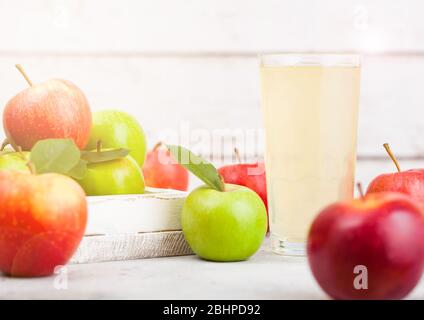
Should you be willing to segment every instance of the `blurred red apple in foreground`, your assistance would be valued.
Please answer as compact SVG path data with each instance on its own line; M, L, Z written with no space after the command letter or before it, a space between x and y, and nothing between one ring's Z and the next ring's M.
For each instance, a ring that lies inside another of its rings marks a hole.
M424 207L424 169L413 169L405 171L401 171L400 167L387 142L384 147L397 168L398 172L382 174L373 179L369 185L367 190L367 194L382 192L398 192L403 193L409 196L419 204L419 205Z
M399 299L405 297L416 285L421 277L424 266L424 216L418 207L407 196L397 193L378 193L368 195L352 201L330 205L321 212L312 224L308 237L307 248L309 264L315 278L323 290L332 297L338 299Z
M10 100L5 107L3 115L3 123L5 132L8 139L12 144L22 147L23 150L30 150L37 141L49 138L68 138L73 139L75 143L80 149L84 148L88 141L91 127L91 111L87 100L82 91L71 82L64 80L54 79L38 84L33 84L22 70L21 66L17 65L17 67L29 83L30 87L22 91Z
M52 173L37 175L15 171L3 170L0 174L0 271L12 276L27 277L48 275L53 273L56 266L66 264L77 248L84 234L87 218L87 205L85 195L81 187L71 178L61 175Z
M171 189L185 191L188 189L189 177L188 171L174 160L170 154L170 152L163 143L159 142L147 155L145 162L142 168L146 186L158 188Z
M267 191L265 170L265 166L263 162L241 164L239 153L236 147L234 151L239 163L238 164L228 165L222 167L218 169L219 174L223 177L225 183L234 184L248 187L254 191L260 196L263 201L268 213L267 196Z

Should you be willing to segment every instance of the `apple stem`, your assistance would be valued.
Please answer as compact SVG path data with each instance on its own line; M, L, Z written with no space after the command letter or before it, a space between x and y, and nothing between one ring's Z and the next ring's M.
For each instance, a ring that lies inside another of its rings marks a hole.
M391 158L395 165L399 173L400 171L401 173L401 169L397 160L390 148L388 143L384 143L383 146L388 154L390 158Z
M225 190L225 182L223 176L221 174L217 174L219 175L219 179L221 180L222 184L222 190L220 190L218 191L225 192L226 188Z
M34 165L31 161L28 161L26 164L29 169L31 174L36 174L36 169Z
M236 159L236 160L239 164L241 163L241 159L239 151L237 147L234 148L234 152Z
M18 147L14 148L15 150L19 155L22 159L26 161L27 160L25 156L22 151L22 147L20 146L16 146Z
M156 150L164 145L165 145L165 143L161 141L160 141L156 143L153 148L153 151L157 151Z
M357 184L357 189L360 196L360 200L361 199L363 200L364 198L364 194L363 190L362 185L359 181Z
M4 139L0 147L0 151L3 151L4 150L6 146L10 144L9 140L7 138L5 139Z
M97 152L101 152L102 146L102 141L103 140L99 139L96 144L96 150Z
M25 72L23 68L20 64L16 64L15 66L25 79L29 85L29 86L33 86L33 84L31 80L29 78Z

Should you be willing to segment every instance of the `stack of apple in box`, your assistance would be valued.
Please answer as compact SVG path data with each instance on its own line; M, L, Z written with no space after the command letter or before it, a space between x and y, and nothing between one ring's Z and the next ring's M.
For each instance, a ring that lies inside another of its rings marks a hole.
M66 264L73 255L73 262L84 262L188 254L192 253L181 234L180 211L186 193L177 190L188 190L188 170L172 161L167 147L159 145L148 155L144 172L148 186L171 189L146 188L142 168L146 158L146 139L141 127L133 117L121 111L109 110L92 113L85 95L79 88L69 81L56 79L37 84L32 82L18 64L18 69L30 85L10 100L4 108L3 121L6 138L0 149L0 271L13 276L39 276L51 274L56 266ZM160 152L164 154L159 164L156 154Z

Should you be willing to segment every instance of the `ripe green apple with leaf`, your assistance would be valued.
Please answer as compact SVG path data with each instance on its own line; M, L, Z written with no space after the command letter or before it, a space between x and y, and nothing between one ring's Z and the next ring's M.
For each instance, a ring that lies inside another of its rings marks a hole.
M93 113L93 124L90 135L89 141L85 150L91 150L95 149L98 141L101 140L104 148L124 148L130 150L130 155L142 168L146 155L146 140L144 132L142 128L135 118L125 112L114 110L104 110Z
M87 204L84 192L80 186L72 179L64 175L64 173L77 176L80 169L74 169L78 166L80 155L79 149L72 140L54 140L38 141L32 149L28 164L31 174L14 170L0 170L0 271L11 276L26 277L44 276L52 274L57 266L66 264L76 250L83 236L87 220Z
M144 193L145 185L143 175L141 169L133 158L128 154L128 150L124 149L106 149L102 150L101 142L99 140L95 152L82 152L82 158L88 162L87 169L83 178L78 180L79 184L81 185L88 196L112 195L125 194L140 194Z
M67 80L55 79L50 80L37 84L32 82L25 73L20 65L15 65L27 81L30 86L19 93L8 102L5 107L3 113L3 124L6 135L9 141L13 144L27 151L31 149L37 141L50 138L68 138L73 140L77 146L81 149L85 147L88 141L92 122L91 111L87 100L83 92L75 85Z
M37 172L41 173L52 172L60 173L74 178L83 188L87 195L91 196L100 195L133 194L139 194L144 193L144 179L140 168L136 162L128 155L129 151L123 148L115 149L105 149L101 150L101 144L99 140L98 147L95 151L79 151L72 140L68 139L48 139L37 142L30 153L26 152L6 152L0 156L0 169L19 169L22 171L29 172L27 165L29 156L32 162L37 163Z
M182 227L185 238L193 251L203 259L214 261L240 261L249 258L260 248L267 231L267 215L265 205L257 193L246 187L224 183L216 168L208 162L195 155L185 148L178 146L169 146L172 156L182 165L207 184L192 191L185 200L182 211Z

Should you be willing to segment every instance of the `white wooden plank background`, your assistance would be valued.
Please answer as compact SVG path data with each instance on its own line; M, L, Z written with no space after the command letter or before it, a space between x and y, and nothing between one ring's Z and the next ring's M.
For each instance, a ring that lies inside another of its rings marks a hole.
M230 52L255 54L259 51L302 50L355 50L359 49L376 50L413 51L424 49L424 44L417 40L424 32L422 17L423 3L419 0L342 0L299 0L295 1L283 0L157 0L153 1L113 0L1 0L0 5L1 19L0 23L1 51L59 52L67 53L74 52L108 53L161 52Z
M162 136L171 142L180 142L206 155L216 154L218 149L227 155L231 153L231 137L242 131L245 135L257 132L261 127L258 79L257 53L275 51L355 51L364 53L358 151L360 161L372 167L378 166L385 157L381 144L389 141L399 157L412 161L411 166L419 166L424 158L424 120L422 109L424 91L421 87L424 70L424 22L422 18L424 3L418 0L396 1L371 0L367 1L347 0L295 1L281 0L232 0L119 1L119 5L114 1L54 0L0 0L0 113L7 100L24 87L25 83L12 66L18 62L23 64L34 82L53 77L62 77L72 80L85 91L94 110L106 108L119 108L134 114L145 128L151 145ZM258 143L238 144L241 150L249 159L261 157L263 145L259 134ZM212 148L211 135L226 136L219 148ZM358 176L363 171L358 164Z
M228 137L240 130L249 131L260 130L262 126L259 96L259 83L256 57L235 57L223 58L211 57L129 57L125 58L107 57L86 57L24 56L18 57L12 56L0 56L0 81L1 85L0 108L18 91L26 87L26 83L14 67L15 62L23 63L33 81L57 77L71 79L85 90L93 109L116 108L128 111L137 117L145 129L151 142L165 136L172 136L174 141L186 130L190 130L192 136L184 143L198 146L196 134L210 134L224 130L224 136ZM364 56L359 132L358 154L369 156L381 155L381 144L388 141L399 155L418 156L424 155L424 117L420 117L424 103L424 92L421 88L424 71L424 61L423 57L387 56ZM252 155L255 146L250 146L247 152ZM261 142L257 148L260 152L263 147ZM227 148L226 152L231 152L232 148Z

